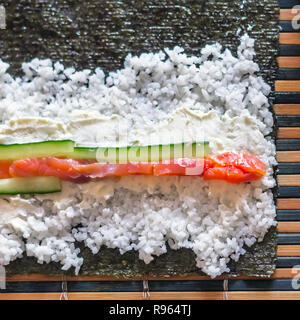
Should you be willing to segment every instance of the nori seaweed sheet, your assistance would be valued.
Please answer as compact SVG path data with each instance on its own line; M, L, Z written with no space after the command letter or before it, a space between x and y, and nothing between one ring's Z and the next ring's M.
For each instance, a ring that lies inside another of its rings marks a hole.
M60 61L66 66L73 66L78 69L101 67L107 72L121 68L125 57L128 53L139 54L143 52L158 51L166 47L173 48L176 44L184 47L187 53L197 55L205 44L217 41L235 53L240 38L236 33L239 27L242 35L245 31L256 40L255 47L257 54L255 59L261 68L260 74L272 87L274 93L274 82L277 67L276 60L278 53L278 24L279 8L277 0L235 0L231 1L221 0L210 1L166 0L145 1L139 0L90 0L86 1L56 0L26 0L6 0L4 4L6 11L6 30L0 30L0 58L11 64L9 72L14 75L22 74L21 63L36 58L50 58L55 61ZM115 249L103 248L97 255L93 255L79 243L85 261L80 273L85 274L114 275L127 277L146 274L163 275L201 273L195 266L194 253L189 249L171 250L157 258L147 266L139 258L137 252L128 252L122 255ZM270 276L275 269L276 255L276 229L272 227L262 242L254 244L238 262L231 262L231 274L240 274L260 276ZM59 264L54 263L39 265L35 259L24 256L6 267L7 274L30 273L62 274ZM66 272L72 274L73 270Z

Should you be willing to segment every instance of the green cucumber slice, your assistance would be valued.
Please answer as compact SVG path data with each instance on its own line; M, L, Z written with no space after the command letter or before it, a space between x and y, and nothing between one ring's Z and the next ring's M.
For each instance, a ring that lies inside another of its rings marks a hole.
M59 178L55 177L49 177L18 177L6 179L0 179L0 194L39 194L59 192L61 191L61 182Z
M96 160L97 149L98 149L97 147L93 148L87 147L74 147L74 150L71 156L69 157L73 159L84 160Z
M100 147L96 148L78 147L74 147L74 151L70 157L71 158L81 160L81 159L90 160L107 163L125 163L129 161L132 162L155 162L177 158L201 158L209 154L209 142L205 141L201 142L192 142L163 145L140 146L122 147Z
M60 141L48 141L20 144L0 145L0 160L16 160L35 157L59 157L83 160L90 160L107 163L143 162L155 162L177 158L200 158L209 154L209 142L205 141L201 142L189 142L173 144L163 145L135 146L121 147L74 147L75 143L70 140L62 140Z
M30 143L20 144L0 145L0 160L16 160L35 157L51 157L49 156L57 157L68 157L73 154L74 148L74 142L70 140L62 140L58 141L47 141Z

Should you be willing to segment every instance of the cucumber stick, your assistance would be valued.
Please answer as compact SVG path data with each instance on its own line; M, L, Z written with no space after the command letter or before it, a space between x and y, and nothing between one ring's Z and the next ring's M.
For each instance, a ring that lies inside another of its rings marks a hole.
M59 178L48 176L50 177L18 177L6 179L0 179L0 194L38 194L58 192L61 191L61 182Z
M98 147L94 148L80 147L75 147L71 158L76 159L84 159L107 163L125 163L129 161L132 162L155 162L164 160L168 160L176 158L201 158L209 154L209 143L205 141L203 142L193 142L164 145L139 146L123 147Z
M176 158L200 158L209 154L209 144L207 141L199 142L191 142L163 145L116 147L75 147L75 143L70 140L62 140L60 141L48 141L20 144L0 145L0 160L16 160L30 158L34 157L38 158L43 157L55 157L68 158L82 160L90 160L107 163L143 162L155 162L163 160L168 160Z
M16 160L35 157L68 157L73 154L74 148L74 142L70 140L62 140L60 141L47 141L30 143L20 144L0 145L0 160Z

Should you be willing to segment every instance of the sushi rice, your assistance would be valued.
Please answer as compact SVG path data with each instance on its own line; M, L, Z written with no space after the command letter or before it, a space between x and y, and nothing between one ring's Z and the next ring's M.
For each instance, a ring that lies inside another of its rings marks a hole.
M110 248L118 248L121 254L131 250L138 250L140 259L147 263L167 251L167 243L172 249L189 248L195 252L197 267L213 278L227 271L230 259L237 261L246 248L263 239L269 228L276 225L275 217L276 213L271 189L276 183L273 177L273 167L276 163L274 142L270 136L273 125L273 118L269 109L268 96L271 88L256 73L260 69L254 61L254 39L242 35L236 54L216 43L204 46L199 56L188 56L180 46L155 53L144 53L139 56L127 55L123 69L105 75L101 69L77 71L73 68L67 68L57 61L35 59L22 64L23 77L13 78L9 73L9 65L0 59L0 143L17 143L66 138L70 138L82 145L104 145L149 144L148 138L152 136L152 142L167 143L190 139L195 140L195 133L209 140L212 152L229 151L240 151L252 153L264 161L267 167L267 174L262 180L238 185L217 181L205 181L197 177L154 177L144 176L124 177L120 179L108 178L83 184L64 182L61 194L0 196L0 265L6 265L25 254L36 258L39 263L60 262L63 271L74 267L77 275L83 262L75 241L83 242L95 255L105 245ZM194 129L193 133L184 131L189 127Z

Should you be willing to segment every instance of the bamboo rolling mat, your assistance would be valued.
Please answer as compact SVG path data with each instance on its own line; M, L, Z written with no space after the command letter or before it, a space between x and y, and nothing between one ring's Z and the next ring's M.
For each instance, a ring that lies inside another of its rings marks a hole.
M68 276L64 278L60 276L46 276L41 274L17 275L7 277L7 285L10 292L0 293L0 298L9 300L22 299L42 300L67 298L71 300L82 299L93 300L98 299L111 300L144 299L145 280L149 283L149 299L156 299L221 300L225 299L240 300L300 300L300 291L293 288L294 277L300 274L300 31L293 30L291 22L297 14L300 15L300 10L294 11L285 7L292 7L295 3L291 1L280 1L281 8L280 15L280 57L278 57L278 79L275 83L275 89L276 93L274 109L279 127L277 139L278 178L279 192L277 201L278 237L278 258L276 271L271 278L237 277L219 277L213 280L208 277L196 275L180 276L174 276L166 278L159 277L143 279L138 277L129 279L98 276ZM38 287L38 292L31 290L32 282ZM90 292L92 287L94 292ZM61 294L65 290L65 295Z

